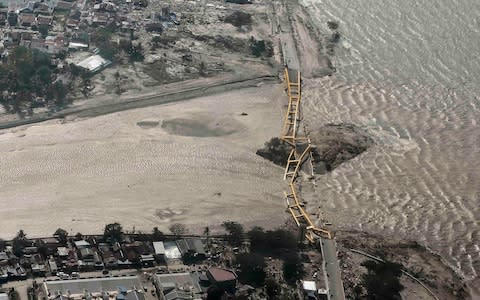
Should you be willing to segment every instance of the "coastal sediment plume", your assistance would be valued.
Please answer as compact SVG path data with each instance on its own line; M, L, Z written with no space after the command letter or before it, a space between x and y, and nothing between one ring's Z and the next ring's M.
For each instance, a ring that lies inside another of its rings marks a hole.
M348 122L367 128L376 144L354 160L342 164L332 172L322 177L317 193L336 222L346 227L383 233L416 240L439 252L446 261L472 282L471 287L480 287L478 275L480 271L480 188L480 125L480 60L480 44L476 38L479 34L478 21L480 2L475 0L459 1L417 1L411 0L391 2L372 0L357 2L345 0L302 0L316 24L323 24L325 32L329 19L338 21L341 34L334 63L337 71L333 77L307 81L303 99L305 118L312 132L321 124Z
M442 90L421 88L416 91L415 101L411 101L398 87L378 88L374 85L362 83L348 83L330 79L322 79L308 84L316 86L305 90L304 99L305 114L313 133L316 129L311 124L330 122L348 122L366 125L376 143L356 159L343 163L332 172L321 177L322 184L316 189L326 210L341 227L361 229L373 232L398 235L410 239L415 239L439 252L453 266L469 278L475 279L480 268L479 248L480 238L478 223L480 212L478 204L480 180L478 173L480 153L477 120L480 115L471 102L453 94L449 99L453 104L445 106L435 100L442 96Z

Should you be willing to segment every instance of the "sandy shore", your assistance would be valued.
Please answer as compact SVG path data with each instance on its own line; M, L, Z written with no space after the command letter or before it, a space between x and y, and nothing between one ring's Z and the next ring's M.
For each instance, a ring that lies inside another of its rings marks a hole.
M226 219L274 227L285 220L281 169L255 155L255 151L268 139L277 135L280 124L281 97L282 89L281 85L268 85L257 88L244 89L188 101L121 112L93 118L66 122L56 120L0 131L0 238L10 238L21 228L31 236L50 235L60 226L70 232L100 232L105 224L115 221L120 222L128 231L133 229L149 231L154 225L165 231L172 222L183 222L194 232L201 231L205 225L216 226Z

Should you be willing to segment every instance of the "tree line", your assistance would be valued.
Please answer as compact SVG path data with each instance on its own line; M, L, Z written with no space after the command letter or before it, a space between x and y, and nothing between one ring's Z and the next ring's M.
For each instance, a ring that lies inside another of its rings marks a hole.
M53 66L49 55L37 50L33 50L20 46L14 49L0 66L0 102L8 112L19 113L26 111L31 114L33 112L33 108L47 104L53 104L59 106L65 105L68 88L62 81L56 79L55 73L59 71Z

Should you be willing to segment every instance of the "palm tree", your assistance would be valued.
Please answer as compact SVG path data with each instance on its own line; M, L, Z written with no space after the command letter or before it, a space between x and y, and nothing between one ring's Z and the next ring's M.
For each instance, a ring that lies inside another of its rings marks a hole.
M210 241L209 236L210 238L209 233L210 235L210 230L208 226L207 225L204 229L204 232L203 233L206 237L206 244L208 249L210 247L210 243L209 243Z

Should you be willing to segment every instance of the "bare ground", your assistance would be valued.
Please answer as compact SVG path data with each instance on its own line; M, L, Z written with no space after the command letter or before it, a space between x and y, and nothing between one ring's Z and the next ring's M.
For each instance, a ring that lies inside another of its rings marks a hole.
M118 221L127 229L148 231L155 226L167 231L170 224L177 222L186 224L192 232L202 231L203 226L217 226L227 219L247 224L274 227L282 223L285 217L282 196L281 169L255 155L255 151L269 137L276 135L280 124L278 99L283 90L280 85L268 85L258 88L244 89L189 101L126 111L87 119L56 120L0 131L0 225L2 238L10 238L21 228L32 236L52 234L59 226L71 232L100 232L105 224ZM163 130L161 123L169 124L175 119L178 125L188 125L172 131ZM187 132L191 123L201 124L192 135ZM174 212L165 215L162 211Z

